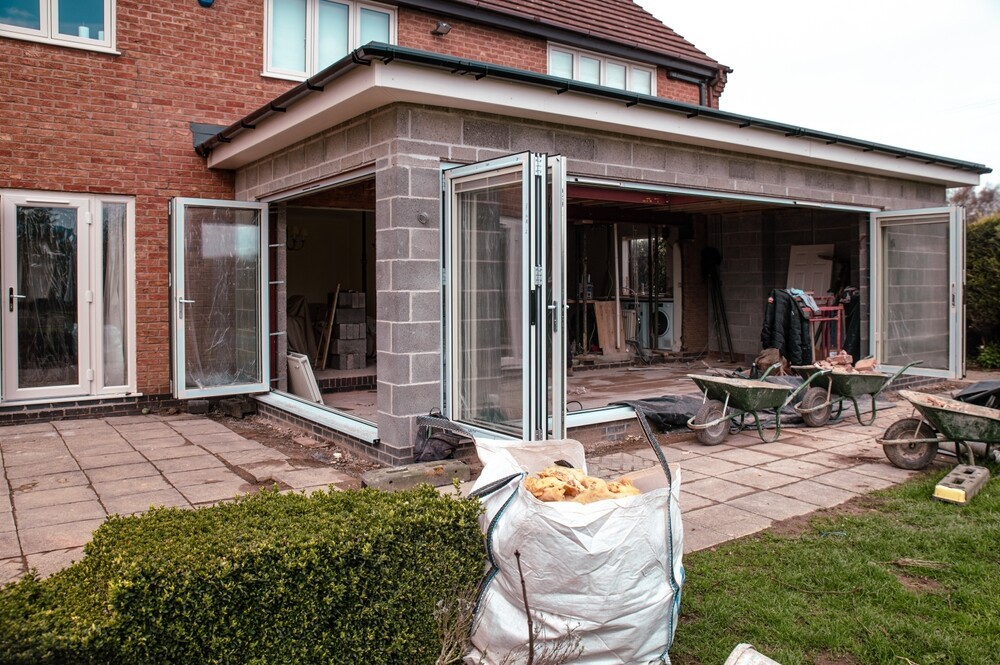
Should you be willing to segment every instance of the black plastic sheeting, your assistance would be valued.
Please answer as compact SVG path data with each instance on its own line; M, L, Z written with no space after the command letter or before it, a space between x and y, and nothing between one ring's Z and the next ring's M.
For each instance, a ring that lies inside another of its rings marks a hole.
M967 403L994 408L1000 408L1000 381L996 380L989 380L975 383L967 387L955 396L956 399Z

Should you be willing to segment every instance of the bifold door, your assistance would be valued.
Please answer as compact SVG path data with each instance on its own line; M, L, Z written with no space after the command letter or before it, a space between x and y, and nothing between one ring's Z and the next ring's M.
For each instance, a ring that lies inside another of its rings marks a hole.
M564 284L565 178L562 158L530 153L522 153L445 171L444 259L445 275L445 401L449 418L486 430L530 440L565 437L565 289Z
M922 361L912 372L925 375L956 378L964 374L964 262L965 254L964 209L955 206L930 209L886 212L873 214L872 270L872 318L875 355L881 365L890 370L914 361Z
M173 392L177 398L203 397L268 391L269 362L267 344L267 204L180 198L172 200L171 291Z

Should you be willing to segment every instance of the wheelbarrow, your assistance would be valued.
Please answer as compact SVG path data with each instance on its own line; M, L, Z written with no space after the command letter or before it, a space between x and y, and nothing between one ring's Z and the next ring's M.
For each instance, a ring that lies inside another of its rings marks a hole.
M865 426L871 425L877 417L876 397L896 379L910 368L923 362L917 361L905 365L892 375L877 373L850 373L834 370L815 381L815 385L805 392L800 403L794 407L809 427L821 427L833 419L839 418L844 408L845 401L850 400L853 405L858 422ZM868 395L871 400L871 415L866 421L862 416L858 398ZM811 366L794 366L791 368L805 380L819 369ZM832 413L835 405L836 412Z
M764 380L770 372L780 366L779 362L769 367L760 380L700 375L688 375L704 394L703 402L696 414L687 421L687 426L696 432L698 440L705 445L717 445L723 442L729 434L731 421L739 417L739 428L743 430L747 414L752 416L759 436L766 444L778 440L781 432L781 410L796 399L816 378L830 371L818 369L798 387L769 383ZM773 408L776 416L774 436L766 438L758 412Z
M989 459L993 453L994 447L1000 445L1000 410L976 405L928 394L902 390L899 395L909 401L923 418L909 417L898 420L887 428L882 438L878 440L891 463L899 468L911 470L923 469L934 459L941 443L954 443L955 454L961 461L964 456L970 466L974 465L976 451L970 442L979 442L985 446L982 458Z

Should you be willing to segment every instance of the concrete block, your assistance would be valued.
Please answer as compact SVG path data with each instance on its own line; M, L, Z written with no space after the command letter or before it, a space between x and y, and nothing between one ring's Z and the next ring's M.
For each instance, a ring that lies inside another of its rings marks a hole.
M210 401L203 399L191 399L193 400L188 400L186 404L188 412L192 414L199 414L201 415L209 413L210 407Z
M239 418L256 413L256 404L252 399L245 398L229 398L221 400L218 405L220 412L231 417Z
M327 366L334 369L346 370L351 369L363 369L366 365L365 354L334 354L329 360Z
M366 313L364 309L356 308L350 308L340 309L339 306L336 315L335 322L339 324L360 324L364 325L366 321Z
M331 346L331 351L337 355L364 355L366 352L367 341L363 337L360 339L334 339Z
M353 323L340 323L334 325L333 337L337 340L363 340L364 336L364 328L363 324Z
M419 484L428 483L436 487L451 484L454 477L463 482L470 480L470 469L468 465L458 460L444 460L437 462L428 462L412 464L394 468L373 470L362 474L362 486L391 491L398 491L412 488Z

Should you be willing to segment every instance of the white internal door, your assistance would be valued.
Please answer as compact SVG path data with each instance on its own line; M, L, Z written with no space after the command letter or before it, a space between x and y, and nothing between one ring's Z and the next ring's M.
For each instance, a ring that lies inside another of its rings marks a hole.
M217 396L268 391L269 368L267 314L267 205L258 203L178 198L171 202L171 291L173 394L180 398Z
M922 361L911 373L956 378L964 374L964 264L965 254L964 209L955 206L929 209L877 213L872 216L872 337L876 358L885 369L894 369L913 361Z
M478 428L528 440L562 438L565 434L565 296L563 259L565 239L565 179L562 159L531 153L523 153L445 171L445 241L445 401L449 418Z

